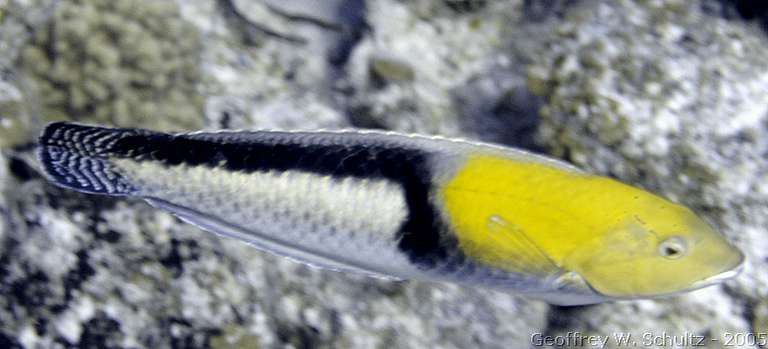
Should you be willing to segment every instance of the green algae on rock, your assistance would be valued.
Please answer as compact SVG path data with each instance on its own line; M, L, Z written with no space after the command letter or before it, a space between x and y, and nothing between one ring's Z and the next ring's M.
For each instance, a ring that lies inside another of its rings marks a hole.
M16 87L4 81L0 81L0 149L2 149L18 145L28 140L32 135L30 128L31 121L25 110L21 93Z
M120 1L94 0L80 0L60 3L47 27L39 29L21 54L21 64L30 82L31 93L38 98L42 108L41 113L46 121L67 119L124 126L139 126L163 129L193 129L202 127L202 98L196 89L201 77L198 61L200 39L195 28L180 19L175 2L138 0Z
M390 82L398 83L399 82L411 82L414 78L414 73L411 67L406 63L401 62L395 59L382 58L372 58L370 62L370 72L373 78L378 79L383 84Z
M222 334L211 337L210 344L211 348L216 349L234 349L251 348L256 349L261 348L259 337L253 335L245 328L234 325L223 327Z
M768 99L763 89L766 75L754 69L768 52L760 36L750 28L708 16L693 2L673 1L662 4L625 1L589 3L573 9L563 22L554 24L556 30L546 33L527 71L529 88L546 100L541 112L540 141L554 152L584 166L611 172L624 179L636 180L643 176L661 178L674 171L667 171L656 165L671 154L683 155L675 167L694 167L699 174L717 172L701 148L687 143L691 138L700 139L709 130L718 137L726 137L758 127ZM603 168L607 156L616 160L612 168ZM727 116L731 120L726 127L716 126ZM731 83L738 87L731 90L723 86ZM648 168L653 169L655 176L648 176ZM699 179L716 179L708 174ZM649 183L654 187L665 183ZM676 171L685 174L692 171Z

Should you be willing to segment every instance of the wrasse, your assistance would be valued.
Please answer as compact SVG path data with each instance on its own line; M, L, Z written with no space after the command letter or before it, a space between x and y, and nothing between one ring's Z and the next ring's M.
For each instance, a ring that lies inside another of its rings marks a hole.
M509 290L557 304L570 305L673 294L715 284L739 274L745 256L689 209L637 188L603 177L590 175L566 163L511 148L443 138L370 131L313 132L233 131L169 134L139 129L107 128L60 122L47 125L39 141L39 158L50 182L85 193L138 197L208 231L240 239L260 249L319 267L389 278L441 281Z

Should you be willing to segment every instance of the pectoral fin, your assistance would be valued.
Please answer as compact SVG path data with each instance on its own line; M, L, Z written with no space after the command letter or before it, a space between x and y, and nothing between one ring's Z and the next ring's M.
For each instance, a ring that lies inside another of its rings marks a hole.
M563 273L563 269L556 264L526 233L523 229L498 215L493 215L488 218L487 226L488 228L488 238L500 248L494 249L493 253L500 254L504 254L495 257L503 261L504 267L507 269L524 273L545 276L559 275Z

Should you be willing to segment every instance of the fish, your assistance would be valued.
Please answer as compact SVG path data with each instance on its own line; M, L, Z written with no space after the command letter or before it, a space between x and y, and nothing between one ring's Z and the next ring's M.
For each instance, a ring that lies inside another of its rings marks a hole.
M317 267L387 279L444 282L502 290L559 305L581 305L617 300L651 298L674 295L723 282L740 274L745 255L692 210L652 193L603 176L591 174L565 162L518 149L472 141L371 130L310 131L231 131L167 133L131 128L113 128L66 122L48 123L39 137L38 158L46 178L55 185L90 194L139 198L209 232L241 240L261 250Z

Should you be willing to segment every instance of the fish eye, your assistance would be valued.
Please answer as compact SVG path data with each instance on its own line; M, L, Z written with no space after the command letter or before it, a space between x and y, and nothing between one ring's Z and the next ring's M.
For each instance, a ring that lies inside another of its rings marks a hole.
M661 256L668 259L677 259L686 254L687 248L685 241L681 237L677 236L673 236L663 241L659 244L659 249L658 251Z

